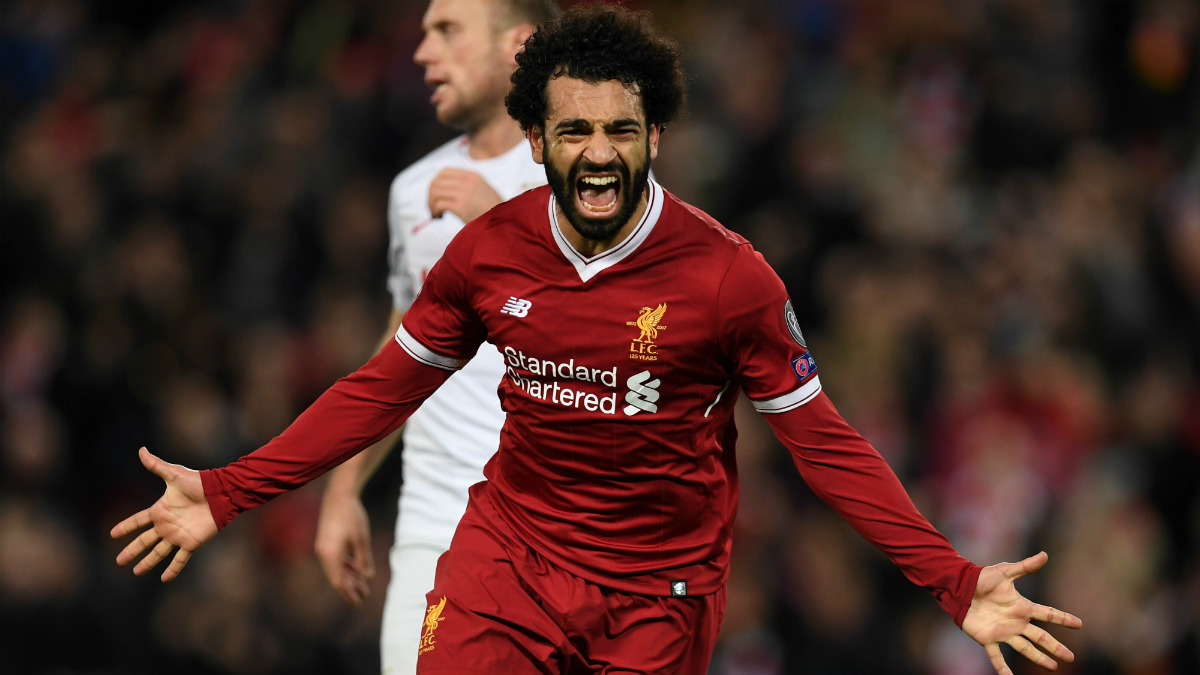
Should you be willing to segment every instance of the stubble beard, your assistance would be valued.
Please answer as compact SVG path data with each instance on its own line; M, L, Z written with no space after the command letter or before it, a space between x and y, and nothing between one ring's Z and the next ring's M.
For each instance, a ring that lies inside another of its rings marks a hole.
M457 132L471 135L490 124L498 114L507 119L507 113L504 109L504 99L509 87L509 72L505 70L495 70L483 79L460 82L454 91L458 96L457 104L449 107L437 109L436 115L440 123Z
M618 160L602 166L582 160L573 166L565 176L550 159L547 146L543 146L543 160L549 184L561 209L576 232L585 239L598 242L608 241L620 230L633 215L648 184L650 165L648 161L643 164L632 175L626 165ZM601 219L587 217L582 214L576 201L576 189L580 174L586 171L592 173L618 173L621 178L621 204L614 215ZM646 152L649 157L649 144L647 140Z

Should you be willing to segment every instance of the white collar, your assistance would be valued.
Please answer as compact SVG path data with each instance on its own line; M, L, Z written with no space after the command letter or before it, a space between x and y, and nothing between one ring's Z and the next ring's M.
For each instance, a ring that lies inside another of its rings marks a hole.
M586 282L600 272L617 264L637 250L654 228L661 214L663 203L663 189L652 179L648 180L649 191L647 207L641 219L629 235L616 246L592 257L587 257L580 253L569 243L559 227L555 195L551 192L548 208L549 221L553 236L565 258L574 266L581 280Z

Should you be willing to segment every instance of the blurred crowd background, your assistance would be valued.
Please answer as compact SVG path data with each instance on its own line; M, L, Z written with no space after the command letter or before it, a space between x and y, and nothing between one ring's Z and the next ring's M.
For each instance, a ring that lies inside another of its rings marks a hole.
M832 400L894 466L924 511L969 558L984 564L1050 551L1049 567L1018 585L1026 594L1081 616L1083 632L1056 631L1079 657L1059 672L1161 675L1200 673L1200 4L1190 0L648 0L638 3L685 46L691 98L688 115L667 130L655 169L661 184L749 238L785 279ZM366 608L352 609L328 588L311 551L320 486L310 486L240 518L168 586L117 567L108 528L162 493L135 455L143 443L168 460L199 468L226 463L273 437L320 391L368 357L385 323L385 191L393 174L452 135L434 121L414 52L423 0L8 0L0 12L0 674L377 674L376 637L399 474L394 458L367 490L381 575ZM742 494L727 616L712 675L988 673L987 661L926 596L810 494L761 420L740 414Z

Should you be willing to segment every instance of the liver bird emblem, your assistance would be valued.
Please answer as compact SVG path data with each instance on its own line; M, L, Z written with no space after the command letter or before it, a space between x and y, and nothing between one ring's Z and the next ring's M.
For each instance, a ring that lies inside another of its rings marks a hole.
M667 328L667 326L660 324L667 308L666 303L660 303L656 308L652 309L648 307L641 308L641 313L636 322L627 322L627 325L636 325L641 331L639 337L635 339L636 342L651 343L657 340L658 330Z
M446 604L446 598L444 595L438 604L428 606L426 616L424 622L424 626L426 637L431 638L439 623L443 618L441 614Z

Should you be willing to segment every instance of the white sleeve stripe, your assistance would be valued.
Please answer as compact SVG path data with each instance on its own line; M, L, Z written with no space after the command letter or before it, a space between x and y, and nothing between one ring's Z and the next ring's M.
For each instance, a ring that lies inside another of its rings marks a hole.
M423 345L414 338L401 325L395 336L397 343L412 357L423 364L446 370L458 370L466 364L467 360L453 358L437 354Z
M818 375L799 388L785 395L763 401L751 401L755 409L762 414L774 414L786 412L802 406L814 398L822 390Z

